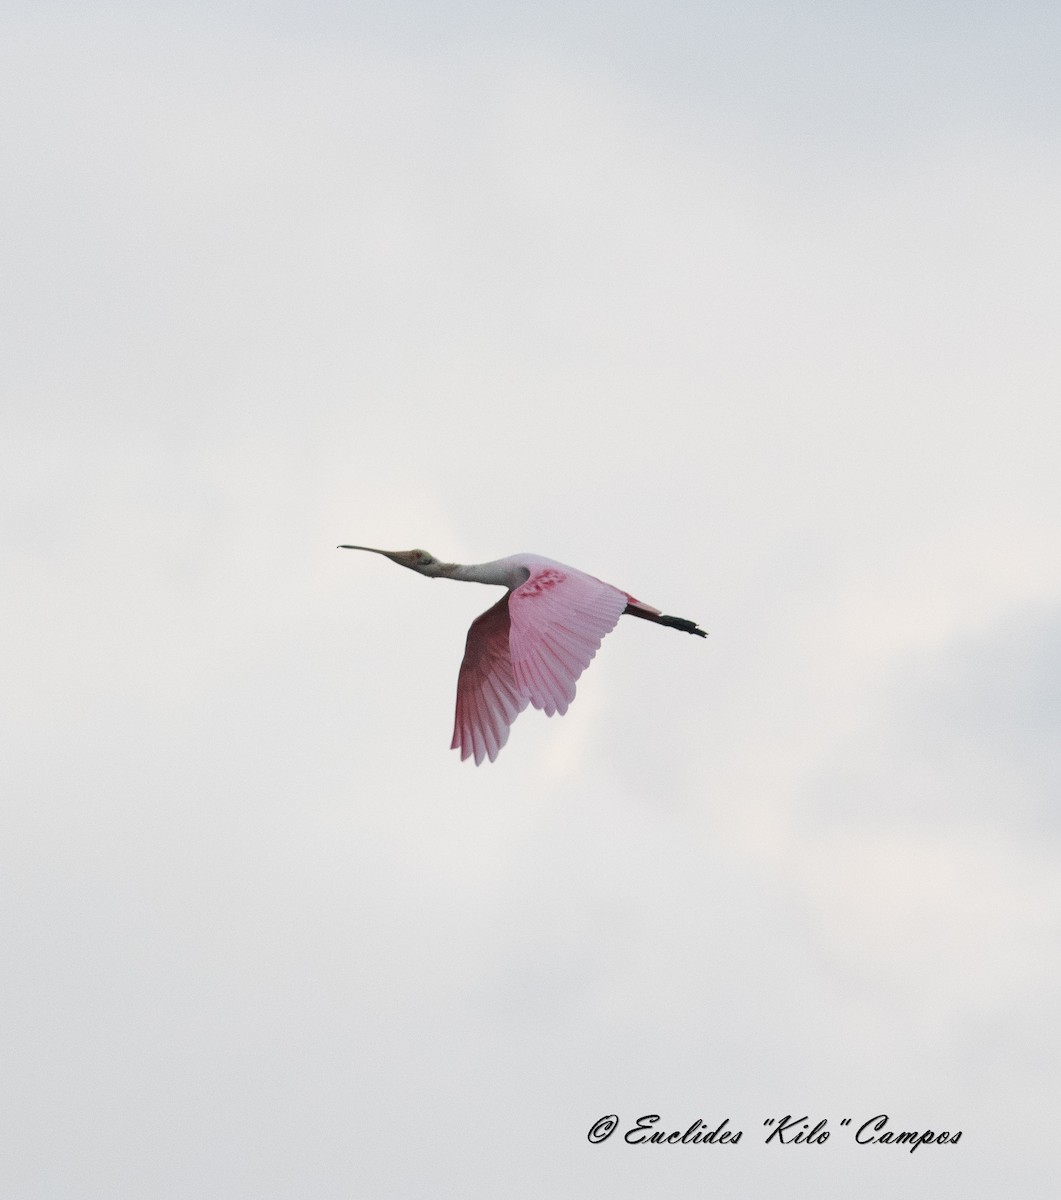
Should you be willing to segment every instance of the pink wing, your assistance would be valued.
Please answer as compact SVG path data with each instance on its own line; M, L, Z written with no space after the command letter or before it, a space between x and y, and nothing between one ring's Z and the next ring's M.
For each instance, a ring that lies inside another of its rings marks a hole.
M518 691L549 716L558 711L563 716L576 693L575 683L596 653L604 636L615 627L629 600L624 592L588 575L552 563L535 568L528 580L508 596L511 629L509 640L513 673Z
M604 636L614 628L631 598L616 588L583 573L551 564L533 566L531 576L472 623L458 680L455 727L451 748L460 748L462 760L474 754L477 766L487 756L492 762L508 739L510 725L529 702L549 715L564 714L575 695L577 679L592 660Z
M528 703L528 697L520 693L512 669L509 646L510 621L509 612L509 594L505 593L501 600L476 619L469 629L464 658L459 672L454 733L451 748L460 748L462 761L474 753L476 766L486 757L493 761L507 741L511 724Z

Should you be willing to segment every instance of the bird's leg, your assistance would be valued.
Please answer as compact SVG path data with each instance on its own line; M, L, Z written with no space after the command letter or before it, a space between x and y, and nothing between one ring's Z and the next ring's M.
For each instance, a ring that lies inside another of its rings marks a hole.
M687 633L703 637L708 636L707 632L699 628L697 624L691 620L654 612L636 605L628 604L624 610L624 615L630 615L680 630Z

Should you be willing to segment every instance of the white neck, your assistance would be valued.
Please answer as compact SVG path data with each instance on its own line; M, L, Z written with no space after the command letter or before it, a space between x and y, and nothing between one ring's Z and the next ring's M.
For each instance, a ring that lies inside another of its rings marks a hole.
M524 582L530 574L526 567L518 566L504 560L497 560L492 562L465 565L461 564L447 564L447 568L442 574L452 579L515 588Z

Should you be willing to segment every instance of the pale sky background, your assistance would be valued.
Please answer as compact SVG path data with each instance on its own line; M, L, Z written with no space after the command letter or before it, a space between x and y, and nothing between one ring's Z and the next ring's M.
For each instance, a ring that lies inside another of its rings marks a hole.
M0 9L2 790L0 840L0 1193L20 1200L663 1197L761 1195L943 1198L1056 1196L1061 922L1061 9L1050 3L399 3L35 3ZM448 750L456 676L467 626L497 595L334 550L347 540L477 562L529 550L578 566L712 631L706 642L627 620L605 642L565 719L523 714L498 762L477 769ZM729 1118L738 1146L630 1147L620 1134L652 1112L666 1131ZM855 1147L850 1129L885 1111L895 1129L963 1130L953 1147ZM829 1118L832 1140L818 1147L763 1145L767 1117ZM597 1147L585 1133L607 1112L621 1130Z

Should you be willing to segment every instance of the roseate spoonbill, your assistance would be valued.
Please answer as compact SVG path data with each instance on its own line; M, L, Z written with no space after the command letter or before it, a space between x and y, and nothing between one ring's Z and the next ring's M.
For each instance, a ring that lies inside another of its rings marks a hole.
M360 550L378 554L431 578L441 577L506 587L506 595L471 623L458 679L455 724L451 749L460 749L462 761L473 755L477 766L487 757L493 762L508 739L510 725L529 703L549 715L565 714L576 693L575 683L621 615L627 614L702 637L708 635L691 620L666 615L621 590L583 572L535 554L518 554L487 563L468 565L441 562L425 550L393 551L343 544L337 548Z

